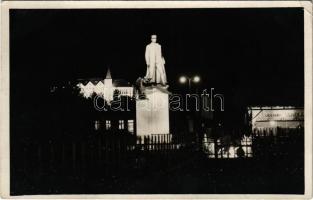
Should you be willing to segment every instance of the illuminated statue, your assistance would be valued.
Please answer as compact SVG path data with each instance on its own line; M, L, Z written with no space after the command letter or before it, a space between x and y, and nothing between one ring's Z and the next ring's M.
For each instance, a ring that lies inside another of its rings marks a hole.
M165 85L168 83L167 82L165 70L164 64L165 66L165 61L162 55L161 46L161 45L156 42L157 38L157 36L152 34L151 39L151 43L146 46L145 57L146 62L147 66L147 70L145 78L149 80L149 82L159 84Z

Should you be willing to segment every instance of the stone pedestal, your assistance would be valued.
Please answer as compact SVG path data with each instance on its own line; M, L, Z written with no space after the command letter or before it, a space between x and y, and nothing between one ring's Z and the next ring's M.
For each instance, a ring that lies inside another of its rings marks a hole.
M169 94L165 89L152 86L144 89L144 92L147 98L143 99L138 99L136 102L136 127L137 135L140 136L155 134L169 134Z

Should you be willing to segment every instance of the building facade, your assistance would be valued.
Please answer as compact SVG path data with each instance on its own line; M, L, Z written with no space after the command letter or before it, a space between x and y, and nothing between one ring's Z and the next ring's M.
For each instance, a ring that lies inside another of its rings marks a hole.
M122 96L126 96L133 97L134 93L134 89L132 85L128 82L122 79L112 79L110 69L108 68L106 76L104 79L100 78L84 79L79 79L77 85L77 86L80 90L80 93L86 98L90 98L94 93L97 95L103 96L104 98L107 102L111 102L113 99L114 93L117 92Z
M278 129L291 129L289 130L295 129L304 128L304 107L282 106L268 106L266 107L249 107L248 112L252 129L253 131L276 134Z
M65 94L69 95L73 91L77 91L74 95L81 94L76 97L85 99L88 104L84 104L81 106L88 106L90 117L86 123L93 130L99 133L128 133L136 135L136 112L134 94L134 89L135 89L131 83L123 79L112 79L110 69L108 69L105 78L93 78L79 79L74 81L58 82L50 87L50 91L51 95L60 95ZM95 95L99 96L100 101L105 109L98 111L94 105ZM119 99L121 106L121 110L114 110L110 108L115 106L113 101L117 98Z

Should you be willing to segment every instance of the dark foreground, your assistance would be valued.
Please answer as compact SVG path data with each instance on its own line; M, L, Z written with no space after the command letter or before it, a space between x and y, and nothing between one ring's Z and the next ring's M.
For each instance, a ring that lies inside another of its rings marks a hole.
M254 156L250 158L228 158L224 159L210 158L203 152L195 149L156 149L152 151L119 149L119 152L113 152L117 149L110 148L110 152L95 148L93 152L89 155L87 160L77 148L74 160L68 155L58 158L59 148L52 149L46 148L48 152L44 153L44 148L40 151L33 151L40 154L42 158L40 162L36 162L35 156L26 157L13 164L20 167L12 168L11 185L11 195L42 194L197 194L304 194L304 180L303 137L298 137L284 140L291 141L286 144L276 143L264 144L264 140L258 142L254 140ZM72 148L71 144L66 147Z

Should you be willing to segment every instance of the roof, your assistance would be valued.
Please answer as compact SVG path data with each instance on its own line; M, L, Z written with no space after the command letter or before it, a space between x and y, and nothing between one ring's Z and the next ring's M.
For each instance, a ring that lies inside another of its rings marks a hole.
M78 83L82 83L84 86L88 84L88 82L90 82L94 85L96 85L100 82L104 83L104 79L98 78L91 78L87 79L77 79ZM123 79L113 79L112 82L113 86L118 87L132 87L132 84L129 82Z
M110 68L107 69L106 79L112 79L111 75Z
M303 107L289 106L251 106L253 107L248 107L248 109L253 110L282 110L297 109L304 109Z
M96 85L101 81L103 84L104 82L104 80L107 79L111 79L114 87L132 87L132 84L129 82L123 79L112 79L111 72L110 73L110 68L108 68L107 71L105 79L103 77L98 77L82 79L77 79L78 83L82 83L84 86L88 84L88 82L90 82L94 85Z

